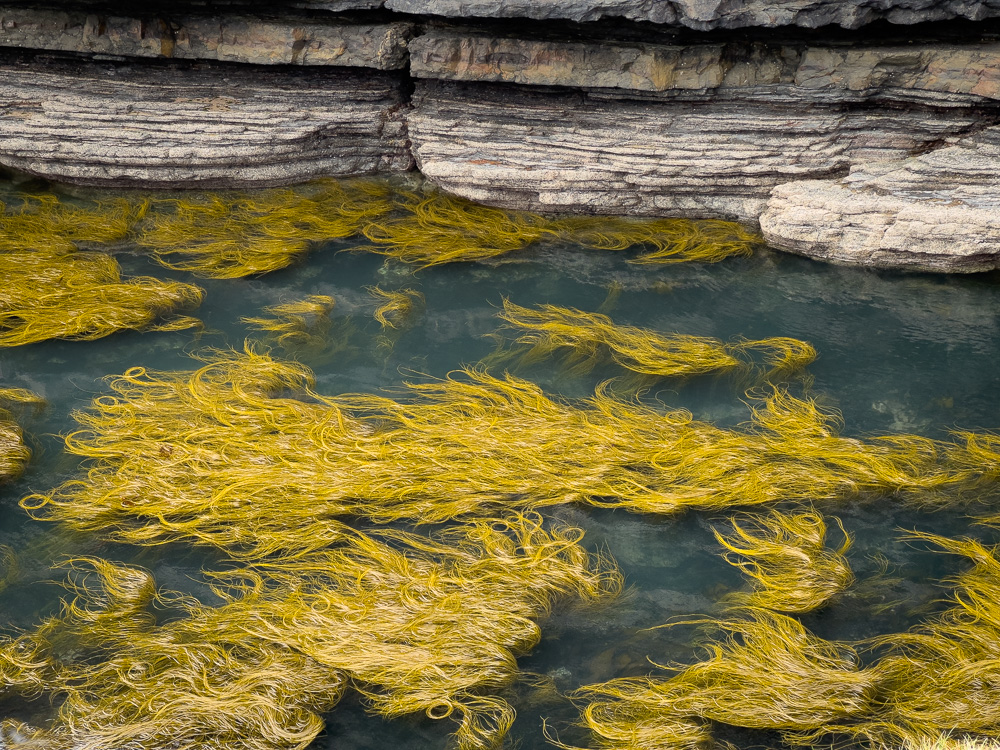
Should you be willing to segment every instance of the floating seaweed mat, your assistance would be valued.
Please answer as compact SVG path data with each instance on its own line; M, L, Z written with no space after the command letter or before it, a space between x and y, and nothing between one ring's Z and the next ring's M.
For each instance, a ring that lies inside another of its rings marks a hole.
M592 249L623 250L634 247L652 248L632 260L639 263L663 263L689 261L715 262L735 255L748 255L763 239L734 223L718 221L695 221L679 219L627 219L612 217L577 217L559 218L519 211L510 211L486 206L440 192L399 191L394 198L400 211L365 226L363 233L375 245L361 248L425 268L450 262L487 260L521 250L542 239L559 240Z
M0 684L10 693L65 696L53 725L39 730L18 729L32 738L26 747L104 749L122 747L193 747L225 750L303 748L323 729L320 715L334 707L348 685L361 692L372 710L389 717L421 712L431 718L457 721L456 745L463 750L498 747L513 720L513 709L497 693L517 678L516 656L532 648L540 638L539 622L557 602L571 598L593 603L618 594L622 578L608 560L587 553L579 543L583 532L570 528L544 529L538 517L524 515L482 521L425 538L399 532L369 535L348 531L334 547L301 557L271 559L267 564L217 576L214 588L224 604L212 608L180 595L157 591L149 573L99 560L77 560L70 588L77 595L65 602L61 613L31 632L0 642ZM156 604L184 615L157 624L148 607Z
M773 511L766 515L751 516L731 522L732 530L727 534L713 528L714 536L727 551L725 556L728 562L741 570L751 581L753 590L748 594L737 594L734 599L741 604L786 613L803 613L813 611L847 589L855 579L844 554L851 545L851 538L839 520L835 518L845 540L836 550L825 547L827 527L822 515L814 511L791 513Z
M853 728L854 732L887 743L917 745L931 742L943 733L958 733L1000 738L1000 709L995 686L1000 684L1000 559L997 547L989 547L971 539L951 539L927 533L911 532L908 537L933 543L946 552L967 557L973 564L972 568L954 579L953 606L908 632L877 638L874 644L886 648L886 653L876 664L885 701L884 709L868 723Z
M275 317L244 317L240 320L272 336L277 344L284 349L312 349L321 348L326 341L326 336L330 327L330 313L336 304L334 298L326 295L310 295L304 299L272 306L265 307L263 311Z
M109 255L93 252L65 252L61 250L0 251L0 277L6 281L0 291L0 347L10 347L52 339L94 340L123 329L146 330L180 330L200 325L196 318L172 314L178 310L196 307L202 302L203 290L194 285L148 277L135 277L123 280L118 263Z
M29 390L18 388L0 388L0 482L14 479L21 475L31 456L31 452L24 442L21 428L15 419L15 415L7 408L28 405L35 407L43 405L45 401Z
M284 268L305 254L313 243L354 236L393 208L391 187L387 181L361 180L321 180L293 189L274 189L246 193L224 192L174 199L157 199L137 231L137 242L164 266L213 278L234 278L265 273Z
M500 318L518 333L514 341L519 348L513 351L498 351L490 361L505 361L515 357L520 364L528 364L551 356L557 352L569 350L566 362L576 370L587 371L609 359L628 370L642 375L682 378L714 372L751 371L755 368L751 353L759 351L768 368L765 377L790 374L810 364L816 358L816 351L810 344L793 338L776 337L755 341L741 341L729 344L713 338L677 334L665 335L644 328L617 325L606 315L546 304L534 309L524 308L504 299Z
M337 517L358 516L378 522L409 520L430 523L502 509L528 510L572 501L644 512L671 513L687 508L720 509L786 500L808 501L873 492L910 492L919 501L957 481L940 462L942 444L919 436L890 436L866 441L837 437L835 416L820 411L813 402L776 390L752 410L753 421L735 430L697 421L685 410L662 411L597 390L593 398L571 403L550 398L535 384L509 376L500 379L478 370L461 371L444 380L407 385L404 400L376 394L318 395L309 368L250 350L243 352L214 352L197 371L168 373L132 368L109 382L112 394L98 397L89 409L73 415L83 429L66 436L66 451L90 460L88 474L20 502L35 518L59 521L77 530L146 545L184 537L258 555L295 544L320 548L338 535Z
M115 244L126 240L133 225L144 216L150 205L148 201L142 200L133 202L126 199L115 199L97 202L86 206L67 203L54 194L29 195L22 196L17 205L0 203L0 252L30 250L67 252L81 247Z
M795 732L813 730L870 713L877 699L877 674L859 667L858 654L847 645L826 641L808 632L798 620L767 609L745 608L739 618L697 621L721 632L721 636L704 645L709 658L688 667L672 678L624 678L582 688L574 696L589 702L582 715L600 747L630 750L677 747L693 748L710 745L710 729L703 721L710 720L741 727L782 730L794 741Z

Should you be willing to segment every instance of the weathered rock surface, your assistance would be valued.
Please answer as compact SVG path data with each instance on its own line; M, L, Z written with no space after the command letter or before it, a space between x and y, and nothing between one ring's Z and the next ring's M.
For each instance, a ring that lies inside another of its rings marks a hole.
M520 87L418 82L408 125L417 164L426 176L450 192L504 207L537 210L695 217L720 216L754 222L763 209L773 188L785 182L845 175L853 165L904 158L947 137L990 124L980 113L961 109L927 112L914 109L895 112L817 105L793 107L757 102L645 102L592 98L588 94Z
M643 99L733 99L806 104L811 103L888 102L937 106L967 106L1000 100L1000 43L840 47L786 44L744 43L675 45L609 41L599 43L497 36L452 29L429 29L410 43L411 73L416 78L510 83L628 91Z
M1000 128L990 128L953 144L909 159L857 166L843 179L790 182L776 188L759 221L766 240L776 248L833 262L930 271L970 272L1000 269Z
M357 66L384 70L404 68L406 61L406 43L413 29L410 23L372 23L352 22L333 16L323 19L289 16L270 18L248 15L210 15L172 14L166 16L124 15L20 6L0 6L0 46L121 56L213 60L269 65L278 64Z
M188 66L136 66L79 62L37 64L28 59L0 63L0 164L35 175L73 183L176 187L191 186L213 187L285 184L320 175L343 175L402 170L412 167L403 118L404 103L400 75L373 71L315 68L296 72L220 64Z
M977 20L1000 15L1000 0L386 0L385 7L400 12L469 18L518 17L537 19L565 19L582 22L618 17L664 24L678 24L696 29L795 26L815 28L833 23L846 28L856 28L880 19L885 19L893 23L905 24L959 18Z

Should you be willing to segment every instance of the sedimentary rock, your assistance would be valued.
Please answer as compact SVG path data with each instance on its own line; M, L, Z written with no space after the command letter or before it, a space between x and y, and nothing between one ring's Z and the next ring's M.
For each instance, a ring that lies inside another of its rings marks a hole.
M816 180L787 183L776 188L760 220L766 241L780 249L834 262L929 271L973 272L1000 268L1000 128L990 128L950 145L904 160L857 165L848 176L835 180Z
M366 70L312 68L293 73L287 70L220 64L154 66L49 61L42 67L29 58L0 63L0 164L43 177L75 183L178 187L286 184L319 175L343 175L402 170L412 167L402 115L404 104L400 75Z
M0 6L0 46L91 53L104 55L214 60L261 64L334 65L389 69L403 68L406 62L406 42L413 26L406 22L366 23L334 16L316 17L297 17L292 13L277 17L225 14L211 16L177 13L155 17L16 6Z
M848 28L856 28L880 19L903 24L959 18L978 20L1000 14L1000 2L996 0L645 0L386 0L385 7L401 12L460 17L522 17L538 19L567 19L575 21L594 21L616 17L665 24L678 24L697 29L795 26L814 27L835 24Z
M790 181L844 175L855 164L901 158L944 137L980 126L981 116L964 110L883 112L816 105L793 107L756 102L642 102L591 97L586 94L524 87L418 82L408 126L418 166L427 177L452 193L510 208L696 217L719 216L755 222L775 185Z

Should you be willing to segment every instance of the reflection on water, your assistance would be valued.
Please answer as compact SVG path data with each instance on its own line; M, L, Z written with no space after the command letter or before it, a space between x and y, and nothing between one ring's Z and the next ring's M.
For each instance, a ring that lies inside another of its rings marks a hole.
M242 318L261 318L265 310L317 294L335 299L324 334L329 345L274 348L274 355L294 355L315 372L319 394L370 393L477 363L492 352L504 298L525 308L545 304L604 312L619 324L728 341L785 336L806 340L817 349L812 393L823 406L841 410L845 435L910 433L943 439L951 429L988 429L1000 426L1000 309L996 275L966 278L907 275L834 267L766 251L716 264L633 265L620 253L581 250L551 240L508 260L440 266L419 271L372 254L342 252L350 241L338 239L313 252L300 264L255 279L197 280L207 295L198 313L205 330L119 334L94 342L48 342L0 351L0 384L31 389L49 401L45 411L25 420L35 458L23 478L0 489L0 542L19 552L20 579L0 595L7 628L25 628L56 611L64 571L51 569L53 561L72 555L93 555L145 566L162 586L189 592L213 604L200 570L217 566L222 553L177 544L141 549L72 534L55 526L29 520L17 503L27 493L48 490L77 472L77 460L63 453L59 436L74 428L70 414L108 390L104 378L137 366L160 370L192 370L191 354L210 347L242 349L246 336L265 340L266 334ZM612 555L624 574L628 593L611 608L579 607L559 610L543 626L541 643L518 663L522 670L542 677L506 689L519 714L512 733L526 750L546 747L541 722L546 718L565 742L588 744L588 734L572 726L578 710L561 694L584 685L656 671L650 664L691 663L704 656L695 646L693 626L651 629L672 619L716 613L720 602L745 585L712 535L725 517L699 511L666 518L564 504L545 513L586 530L585 546ZM835 510L855 542L846 554L858 581L845 595L801 620L822 638L858 640L903 630L942 608L943 580L966 567L961 558L935 553L928 545L901 538L900 528L995 541L991 529L972 526L960 511L917 511L887 495L846 500ZM333 711L315 747L444 748L453 726L421 716L388 720L369 716L351 695ZM690 409L694 417L732 428L751 416L737 382L721 376L681 385L664 380L642 395L647 404ZM574 398L591 395L599 381L617 374L610 364L574 376L545 359L521 371L551 394ZM387 299L372 291L410 290L411 299L424 299L390 342L374 313ZM191 282L186 272L163 270L139 254L116 255L126 275L149 275ZM715 735L745 745L775 745L781 741L769 731L722 730ZM4 709L21 719L42 721L48 706L7 700Z

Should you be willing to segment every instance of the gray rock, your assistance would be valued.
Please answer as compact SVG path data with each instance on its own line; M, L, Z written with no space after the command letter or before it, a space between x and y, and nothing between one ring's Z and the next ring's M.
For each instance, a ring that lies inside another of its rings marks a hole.
M759 222L767 242L780 249L836 263L930 271L971 272L1000 269L1000 128L990 128L949 145L912 158L857 166L843 179L793 182L776 187Z
M980 114L958 109L931 112L913 109L896 112L847 109L805 102L795 106L762 102L640 102L524 87L472 85L418 81L409 122L413 151L423 175L447 191L481 202L517 209L654 216L721 217L756 222L775 186L788 182L846 175L853 165L902 158L947 136L990 124Z
M378 24L349 22L333 17L320 21L288 15L274 18L229 14L206 16L180 14L156 18L135 15L123 16L63 10L0 6L0 46L126 56L213 60L269 65L276 64L356 66L380 69L399 69L406 65L406 44L413 26L404 22Z
M846 28L856 28L880 19L903 24L959 18L979 20L1000 15L1000 0L386 0L385 7L395 11L455 17L521 17L537 19L566 19L574 21L595 21L616 17L665 24L679 24L696 29L797 26L814 28L834 23Z
M399 74L347 69L301 69L297 72L235 65L161 66L136 67L82 62L37 64L28 61L0 63L0 164L31 174L77 184L158 187L270 185L301 181L317 175L345 175L404 170L412 166L403 118L404 102Z

